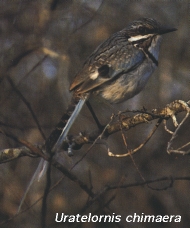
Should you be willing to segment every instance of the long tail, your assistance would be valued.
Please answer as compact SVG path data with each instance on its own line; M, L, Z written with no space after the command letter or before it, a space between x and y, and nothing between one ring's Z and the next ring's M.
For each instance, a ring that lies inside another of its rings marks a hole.
M66 138L69 131L76 119L82 108L89 96L89 94L85 94L84 96L78 97L74 95L73 96L69 106L54 130L52 132L46 141L45 146L47 154L48 153L54 153L58 151L61 147L63 143L63 142ZM42 164L41 163L38 165L42 165L42 166L41 171L39 175L38 180L39 181L46 171L47 170L48 162L44 161L44 163Z
M60 121L50 135L46 141L45 147L46 147L47 152L50 151L53 153L57 152L61 147L63 143L63 142L66 138L69 131L76 119L82 108L89 96L90 95L86 94L84 96L79 98L74 96L73 97L71 103L68 107L66 111L62 117Z
M49 162L48 162L45 160L41 158L37 168L35 171L35 172L30 180L30 181L24 193L24 195L23 195L18 208L17 213L17 215L20 211L27 195L32 185L37 178L39 182L40 180L45 173L48 167Z
M46 141L45 146L47 152L54 153L58 151L61 147L63 142L66 138L69 131L76 119L82 108L89 96L89 94L86 94L79 98L75 96L74 95L71 101L71 102L66 111L59 122ZM46 172L49 163L45 160L41 159L39 164L35 172L28 185L24 195L19 206L18 212L19 212L25 199L28 192L31 186L37 178L39 182Z

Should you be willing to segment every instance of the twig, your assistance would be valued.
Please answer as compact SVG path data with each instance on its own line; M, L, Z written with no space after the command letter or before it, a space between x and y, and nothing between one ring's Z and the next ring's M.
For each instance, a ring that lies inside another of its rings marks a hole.
M10 138L15 141L27 147L30 151L34 153L34 155L37 155L45 159L45 160L49 160L48 159L47 155L44 154L40 148L41 147L37 147L30 143L24 140L17 137L10 133L8 133L6 132L1 129L0 128L0 133L6 136L6 137ZM23 157L25 155L24 153ZM20 156L22 155L21 153Z
M137 182L132 183L118 186L119 185L113 186L107 186L101 191L96 195L94 196L93 200L98 200L96 199L101 198L102 195L106 193L104 192L110 191L116 189L124 189L134 187L143 186L151 183L155 183L159 182L166 181L170 180L171 182L171 177L161 177L163 178L158 178L154 180L147 180L139 183ZM190 181L190 176L186 176L184 177L174 177L173 176L172 181L173 186L175 182L178 181ZM0 224L1 225L5 224L10 221L19 216L19 214L17 214L13 216L5 221L1 223ZM20 212L20 214L24 213L40 201L42 197L39 199L33 204L28 208Z
M138 183L134 182L134 183L127 184L119 186L108 186L104 189L104 193L105 191L109 191L117 188L125 189L130 187L134 187L146 185L151 183L155 183L163 181L168 181L169 179L170 183L172 179L172 184L173 184L177 181L190 181L190 177L188 176L186 177L172 177L174 178L168 177L163 177L153 180L148 180ZM160 190L161 189L157 190L160 191ZM101 193L103 194L103 192Z
M11 78L9 78L11 77L7 75L7 79L10 84L14 90L18 95L26 106L30 112L40 132L44 140L46 139L45 135L42 130L36 115L35 114L30 104L23 95L20 91L15 85Z
M38 157L37 155L32 153L27 147L23 146L21 147L15 148L11 148L5 149L0 151L0 164L2 163L6 163L16 159L20 157L27 156L34 157Z
M102 0L102 1L98 8L94 13L93 15L91 11L91 15L93 16L84 23L77 28L73 31L73 35L75 33L83 27L87 25L89 23L97 16L98 12L102 6L104 2L104 0Z
M108 151L108 155L114 157L125 157L130 155L130 156L138 151L144 146L145 146L145 145L150 139L153 135L161 123L162 121L162 119L159 119L157 123L154 127L152 131L148 136L143 143L142 143L136 148L132 150L127 150L127 151L127 153L123 154L114 154L110 151ZM127 146L126 148L127 149Z
M71 180L77 183L89 196L94 197L94 193L87 187L85 183L81 181L73 174L67 169L57 161L56 162L53 158L52 163L52 165L59 170ZM46 160L49 160L49 156L48 155L43 153L41 150L30 143L21 139L18 138L11 134L10 134L3 132L0 128L0 133L1 133L14 140L24 145L28 148L35 154L40 156Z
M174 149L171 147L174 140L177 136L177 134L179 130L183 124L189 116L190 109L188 109L188 111L183 119L178 125L178 126L173 133L171 138L169 142L168 143L167 150L168 154L175 153L181 154L183 155L188 154L190 153L189 149L188 151L180 150L182 149L189 145L190 143L190 142L189 142L182 146L177 149Z
M181 100L176 100L169 104L165 107L161 109L156 109L152 110L152 113L145 111L142 113L131 117L127 116L123 116L122 121L118 121L109 123L104 129L104 134L101 135L101 138L106 138L115 133L121 130L121 128L126 131L127 131L136 126L140 124L149 123L153 120L158 119L159 119L157 124L148 137L140 146L135 149L134 148L134 153L138 150L142 148L148 141L154 133L160 124L159 122L173 118L174 113L176 115L181 112L186 111L187 111L188 102L180 101ZM97 140L96 140L99 136L99 132L95 131L92 131L85 135L81 134L73 136L72 137L72 141L74 145L73 149L77 150L77 149L81 148L84 144L97 143ZM68 143L65 141L63 144L63 149L68 148ZM117 118L117 115L113 116Z

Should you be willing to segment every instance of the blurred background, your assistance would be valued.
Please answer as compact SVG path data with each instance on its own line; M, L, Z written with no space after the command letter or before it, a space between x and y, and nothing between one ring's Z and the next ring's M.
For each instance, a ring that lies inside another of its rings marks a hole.
M189 99L190 73L189 61L190 57L189 39L190 35L190 14L189 1L169 1L89 0L5 0L0 2L0 124L0 128L34 144L43 144L44 140L31 114L16 90L20 92L29 103L33 111L37 117L45 135L47 137L59 121L70 100L69 85L75 75L81 68L85 60L99 44L115 32L121 30L134 20L143 17L153 17L161 23L179 29L175 32L164 35L161 47L158 69L154 73L143 91L138 95L122 104L112 106L95 97L90 100L101 123L105 124L109 122L111 114L126 109L134 110L144 107L150 111L154 108L163 107L176 99L187 101ZM81 162L72 171L78 178L86 183L95 193L99 193L105 186L134 183L142 181L140 174L147 180L157 179L163 177L179 177L188 176L190 169L190 160L189 156L168 155L166 149L170 136L161 125L148 144L133 156L134 162L130 157L122 158L107 157L107 147L114 153L125 153L126 149L120 132L111 136L102 144L95 145ZM96 202L82 214L108 214L108 209L102 206L115 194L115 198L109 203L109 213L114 213L122 216L121 224L107 223L106 227L152 227L152 223L125 223L125 217L130 214L181 215L182 219L181 223L155 223L153 227L188 227L190 220L190 198L189 193L190 183L186 181L179 181L165 191L155 191L146 186L140 186L112 191L103 195L100 202ZM15 215L22 196L40 160L24 157L14 161L0 165L0 227L40 227L41 201L5 224L3 222ZM48 200L48 212L47 227L75 227L76 224L72 224L55 223L55 212L73 215L81 212L88 199L88 195L75 184L65 177L61 183L50 192ZM125 133L129 149L137 147L148 135L156 122L152 122L135 128ZM87 108L85 106L71 131L72 133L87 132L97 127ZM22 209L30 207L43 193L45 181L35 182L28 195ZM74 152L74 157L68 157L66 152L62 151L58 156L63 165L69 169L75 162L79 160L90 146L86 145L79 150ZM189 120L184 126L175 145L178 146L189 141ZM0 149L20 147L19 144L0 134ZM62 176L58 170L52 169L52 180L55 184ZM80 227L105 227L106 224L93 223L91 224L77 224ZM167 181L150 186L161 189L169 185ZM170 121L167 127L174 129ZM8 76L16 87L11 86ZM185 116L180 114L179 119Z

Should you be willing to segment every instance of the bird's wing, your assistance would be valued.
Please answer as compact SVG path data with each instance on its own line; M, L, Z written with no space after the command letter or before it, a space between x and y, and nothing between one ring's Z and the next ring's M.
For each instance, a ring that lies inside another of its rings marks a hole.
M83 93L88 92L111 80L119 76L132 70L142 63L145 57L144 53L140 49L136 48L124 38L117 35L106 41L95 50L85 63L82 69L76 76L70 87L70 90L74 90L78 93Z

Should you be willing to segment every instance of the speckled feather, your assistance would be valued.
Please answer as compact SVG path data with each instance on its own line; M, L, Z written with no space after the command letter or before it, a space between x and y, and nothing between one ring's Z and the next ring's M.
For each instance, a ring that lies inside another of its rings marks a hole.
M111 103L118 103L126 100L134 96L142 90L147 82L150 76L158 65L158 56L161 38L161 34L173 31L176 29L166 29L163 27L153 19L148 18L144 18L133 22L126 28L114 34L99 46L89 57L84 64L84 65L74 79L69 89L74 91L71 103L62 119L55 129L46 141L46 147L48 151L57 151L66 137L68 132L84 104L92 92L98 94Z
M95 91L100 94L104 94L102 92L104 86L110 85L113 80L119 76L125 75L125 79L127 78L127 74L132 71L138 66L143 63L147 56L142 49L148 48L153 38L153 36L148 39L143 43L138 46L128 41L129 37L133 35L133 34L138 35L138 27L146 23L148 28L150 32L157 29L159 33L159 25L154 19L145 18L138 21L132 23L124 29L114 34L99 46L91 55L84 64L82 69L76 76L73 81L71 85L70 90L75 90L75 93L82 94L91 91ZM109 67L107 74L102 77L99 73L99 69L105 65ZM115 102L121 102L117 98ZM101 93L99 93L99 88L101 88ZM106 91L107 94L110 91ZM134 90L134 96L136 93ZM129 98L132 96L130 94ZM152 66L149 67L152 69ZM123 98L120 99L123 101ZM104 96L108 98L108 96ZM114 102L113 100L110 102ZM139 91L139 89L136 90Z
M75 90L80 93L87 92L111 80L118 75L127 71L140 63L145 57L143 52L137 48L136 48L130 43L122 32L118 32L112 36L95 50L85 63L82 69L76 76L74 80L71 85L70 90ZM109 70L108 75L104 75L102 78L99 74L95 80L91 79L90 75L96 72L101 67L105 65L109 65Z

